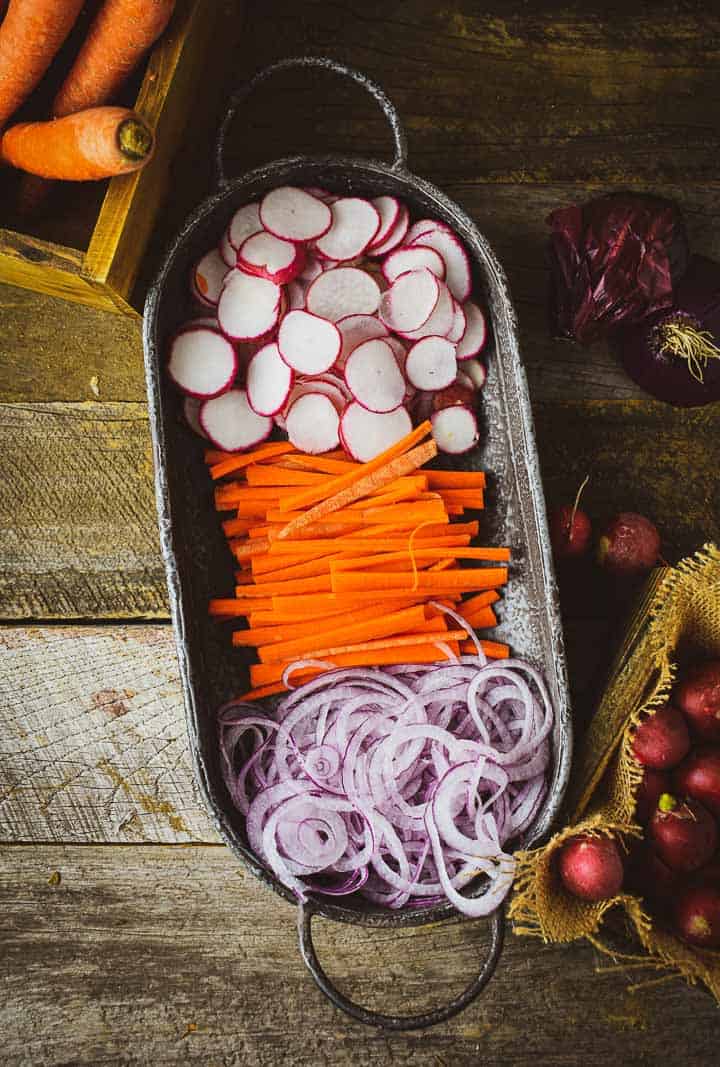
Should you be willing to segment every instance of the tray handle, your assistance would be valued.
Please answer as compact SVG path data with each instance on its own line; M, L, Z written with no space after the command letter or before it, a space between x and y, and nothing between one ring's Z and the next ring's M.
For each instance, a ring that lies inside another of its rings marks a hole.
M295 67L322 69L353 80L373 96L383 112L391 128L394 142L394 156L391 168L400 171L406 169L407 159L407 139L396 108L381 87L362 72L330 58L313 56L299 56L286 58L261 69L249 81L233 94L218 132L215 148L216 180L220 187L226 186L229 180L225 172L224 155L227 134L240 106L257 87L277 72Z
M361 1006L344 995L329 978L318 960L312 937L311 925L315 911L310 902L298 902L298 933L302 958L319 988L334 1005L358 1021L368 1025L394 1031L401 1031L423 1029L448 1020L463 1010L478 996L494 974L503 947L505 926L504 921L504 909L502 905L488 916L491 937L488 951L479 973L461 994L444 1006L416 1015L400 1016L384 1014Z

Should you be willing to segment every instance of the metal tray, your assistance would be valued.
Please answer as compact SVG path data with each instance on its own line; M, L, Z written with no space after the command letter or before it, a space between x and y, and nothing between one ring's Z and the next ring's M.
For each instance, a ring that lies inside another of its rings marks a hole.
M260 72L231 101L217 144L218 189L192 213L173 243L146 300L144 324L144 346L162 550L165 561L193 761L201 791L215 825L231 849L253 873L291 903L299 903L247 848L242 817L233 807L221 777L215 712L221 703L248 687L248 650L231 648L226 629L207 619L207 603L211 596L229 595L234 586L233 567L214 508L212 487L204 464L202 443L183 424L180 401L163 371L168 339L192 310L187 277L195 260L219 240L233 210L281 184L321 185L337 193L373 196L395 194L409 205L413 218L430 216L447 222L462 240L472 259L475 290L488 310L493 337L484 355L489 371L480 406L481 435L479 447L464 457L444 457L443 466L486 470L489 479L488 506L483 518L483 541L511 545L513 556L510 579L502 605L499 637L544 673L556 709L550 789L544 808L522 844L533 845L546 836L558 812L568 780L572 742L564 646L526 379L518 348L516 320L505 276L491 248L472 220L440 190L407 170L405 137L395 110L381 88L361 74L329 59L303 57L284 60ZM278 160L229 181L224 172L223 153L226 132L244 98L274 72L291 66L318 67L353 79L369 91L387 116L396 144L392 165L369 159L325 157L295 157ZM418 1028L443 1021L464 1008L491 978L501 951L504 926L502 908L489 917L492 937L481 971L462 994L441 1008L414 1016L383 1015L353 1003L331 983L317 960L310 933L313 914L340 921L380 927L420 925L457 917L451 905L392 911L351 896L340 903L318 896L298 906L300 948L313 977L332 1002L360 1021L394 1030Z

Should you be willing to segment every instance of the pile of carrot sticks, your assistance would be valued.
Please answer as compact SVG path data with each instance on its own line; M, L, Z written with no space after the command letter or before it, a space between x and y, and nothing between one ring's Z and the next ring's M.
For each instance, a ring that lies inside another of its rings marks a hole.
M465 516L484 508L485 474L480 472L430 470L424 466L438 453L427 421L368 463L351 462L342 452L307 456L286 442L267 443L243 454L206 451L218 511L232 513L222 524L237 565L235 597L211 600L209 614L220 619L245 619L248 627L233 631L233 645L255 648L260 662L250 667L251 688L246 700L285 691L283 676L288 666L299 661L321 661L294 669L292 684L303 682L330 668L435 662L453 654L475 653L468 630L487 630L498 623L493 607L507 578L508 548L473 547L480 523ZM508 657L508 645L483 639L482 648L489 658ZM451 608L463 621L462 629L442 608ZM460 566L465 560L490 566Z

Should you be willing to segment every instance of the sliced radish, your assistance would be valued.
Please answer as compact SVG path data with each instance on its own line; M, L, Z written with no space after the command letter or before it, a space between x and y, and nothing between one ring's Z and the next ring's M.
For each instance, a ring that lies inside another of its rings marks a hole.
M292 388L282 413L286 419L288 412L294 402L301 397L309 393L317 393L328 397L339 414L343 411L346 405L352 398L343 383L342 387L336 384L327 382L319 378L299 377Z
M444 337L430 336L416 342L409 350L405 364L405 374L413 386L424 391L435 391L444 389L456 380L457 366L454 345Z
M429 336L438 336L445 337L452 326L454 318L454 303L451 293L445 284L438 278L438 300L432 313L423 325L417 329L410 331L398 330L402 337L409 340L419 340Z
M290 283L301 271L305 262L305 253L302 247L263 231L247 238L238 251L238 266L247 272L281 284Z
M389 413L380 414L369 411L354 400L347 407L343 413L340 424L340 434L346 449L352 458L360 462L367 462L407 435L412 430L412 422L405 407L400 407Z
M293 446L306 453L315 454L326 452L337 447L339 443L339 415L334 405L326 395L316 392L309 392L296 400L291 406L285 418L288 437Z
M289 283L286 290L288 305L288 310L304 309L306 305L306 288L298 278Z
M290 393L293 377L292 369L281 358L277 344L273 342L264 346L255 353L250 360L247 369L246 385L248 401L253 410L260 415L272 416L282 410Z
M237 251L231 243L229 238L228 229L222 235L219 245L219 252L228 269L237 266Z
M466 327L466 317L462 306L453 297L453 302L454 318L450 329L446 334L447 339L457 344L464 334Z
M228 272L228 267L217 249L213 249L202 257L194 268L193 277L193 291L203 304L213 307L217 305L222 288L224 280Z
M348 197L339 199L331 205L332 224L329 230L316 241L316 248L326 258L338 261L345 261L360 255L364 252L378 231L380 224L380 215L371 202L362 198Z
M186 422L190 429L198 435L204 438L208 438L200 423L199 418L199 411L204 400L196 397L186 396L183 402L183 414Z
M469 257L460 240L451 231L444 229L437 229L421 235L414 241L412 247L430 247L439 253L445 261L446 269L446 282L454 298L461 303L467 300L472 290L472 277Z
M382 272L387 281L391 283L400 275L409 271L426 268L442 280L445 276L445 262L438 252L433 249L420 246L417 247L400 248L393 251L385 258L382 264Z
M487 328L485 318L480 308L471 301L467 301L463 306L466 319L466 328L458 345L457 357L462 361L478 354L484 347L487 337Z
M340 369L344 367L347 358L355 347L365 341L381 337L388 337L388 330L383 323L373 315L358 314L345 317L335 322L342 336L342 348L337 362Z
M468 389L472 393L474 393L476 387L473 381L463 370L459 369L458 372L455 384L463 386Z
M380 290L374 278L366 272L355 267L339 267L332 270L325 271L312 282L307 291L306 305L309 312L334 322L350 315L364 314L371 315L377 310L380 299Z
M228 272L218 304L218 320L224 333L235 340L252 340L263 336L273 328L278 318L282 292L279 285L269 280L236 269Z
M402 243L407 233L409 224L409 212L407 207L403 204L401 208L396 222L386 239L380 243L372 245L369 250L369 254L375 257L379 257L387 253L398 246Z
M318 277L322 273L325 268L320 260L308 254L305 265L297 279L307 285L308 285Z
M306 311L295 310L287 313L281 322L278 338L279 351L284 361L298 373L311 375L320 374L330 369L339 355L342 341L340 333L336 326L327 320Z
M205 327L183 328L175 337L171 345L167 367L169 375L178 387L191 396L205 398L214 397L230 388L237 372L237 357L232 343L218 331Z
M452 233L452 229L445 223L439 220L425 219L421 219L410 226L405 237L404 244L409 245L414 244L423 234L432 232L436 230L441 230Z
M472 358L463 360L462 369L472 382L475 388L478 390L482 389L485 384L487 376L487 370L485 365L477 359Z
M429 320L438 302L441 284L432 272L425 268L400 275L381 297L379 308L380 318L389 328L401 332L406 332L418 329Z
M227 234L229 243L237 251L248 237L263 230L259 212L259 203L255 202L243 206L235 212L228 227Z
M477 444L479 437L477 421L474 414L469 408L462 406L450 406L434 413L431 417L433 436L440 450L450 454L462 454L470 450Z
M398 365L392 348L382 339L364 341L354 349L349 356L344 369L346 383L355 400L370 411L380 413L391 412L402 404L406 390L405 379Z
M230 452L246 450L266 439L272 430L273 422L272 418L259 415L250 407L245 390L233 389L216 398L207 400L200 409L199 417L201 425L209 439L221 450Z
M332 223L331 209L321 200L300 188L284 186L275 189L266 194L260 205L260 219L265 229L276 236L289 241L300 242L318 238L329 230Z
M338 198L328 190L323 187L310 186L308 187L304 187L304 191L310 195L315 197L326 203L328 199L334 200Z
M380 218L380 224L376 234L368 247L368 251L372 252L373 248L384 243L389 236L400 217L401 207L400 201L396 198L391 196L380 196L372 200L372 204L376 209Z

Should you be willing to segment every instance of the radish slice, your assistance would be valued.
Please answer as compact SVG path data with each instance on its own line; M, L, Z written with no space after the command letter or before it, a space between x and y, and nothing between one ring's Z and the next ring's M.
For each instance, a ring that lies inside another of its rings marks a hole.
M296 400L309 393L321 394L329 398L340 416L348 402L352 399L346 387L324 381L319 378L299 377L292 388L282 414L287 418L288 411Z
M238 268L228 272L218 304L218 320L224 333L235 340L252 340L263 336L273 328L278 318L282 293L279 285L267 279L248 274Z
M309 392L297 399L291 406L286 416L286 424L289 441L302 452L312 454L324 453L335 448L339 445L339 415L334 405L326 395L316 392Z
M331 260L342 261L351 259L362 254L376 235L380 225L380 216L376 208L367 200L359 198L349 197L339 199L331 206L332 224L329 230L316 241L316 248L322 255Z
M228 241L237 252L248 237L263 230L259 212L259 203L255 202L242 206L233 216L227 230Z
M456 384L463 386L473 392L476 390L475 384L471 378L464 371L459 369L456 380Z
M404 244L408 246L417 242L423 234L432 232L436 230L443 230L452 234L452 229L445 223L439 220L425 219L421 219L414 223L408 230L405 239Z
M288 284L287 288L288 310L305 309L306 303L306 288L298 278Z
M359 314L348 316L338 320L336 324L341 334L342 340L342 348L337 362L339 369L343 368L348 357L355 347L365 341L388 336L387 328L379 319L372 315Z
M321 200L300 188L285 186L274 189L266 194L260 205L260 219L265 229L279 238L296 242L305 241L317 238L328 231L332 223L331 209Z
M341 347L341 335L336 325L307 311L295 310L287 313L281 323L278 338L278 347L283 360L298 373L312 375L320 374L330 369L339 355Z
M452 325L450 329L446 334L447 339L457 344L462 337L465 331L467 323L465 313L462 306L453 298L453 302L454 316Z
M484 364L476 359L467 359L463 361L462 370L472 382L476 389L482 389L485 384L487 377L487 370Z
M440 450L450 454L462 454L473 448L478 443L479 435L476 417L469 408L462 406L451 406L432 414L431 419L433 436Z
M230 388L237 372L237 357L232 343L219 332L205 327L192 327L182 329L173 340L167 367L169 375L178 387L191 396L207 398L216 396Z
M446 285L438 279L437 281L439 289L437 303L432 313L424 324L417 329L409 331L396 330L405 340L419 340L429 336L446 336L452 325L454 317L454 306L453 299Z
M441 284L432 272L424 268L400 275L383 295L380 301L379 312L380 318L389 328L399 332L405 332L418 329L429 320L438 302Z
M430 336L416 342L408 352L405 364L405 374L413 386L424 391L436 391L445 388L455 381L457 370L457 365L454 345L444 337Z
M381 196L371 200L379 215L380 221L378 231L368 247L369 252L386 241L399 219L401 210L401 204L397 198L390 196Z
M328 199L337 199L336 195L331 193L331 192L323 187L311 186L309 187L304 187L304 191L310 195L315 197L326 203Z
M347 407L343 413L340 424L340 434L346 449L352 458L360 462L367 462L407 435L412 430L412 422L405 407L400 407L389 413L380 414L369 411L354 400Z
M355 400L371 412L384 413L393 411L402 404L406 390L405 379L396 361L393 349L382 339L364 341L352 351L345 365L345 381Z
M384 259L382 266L382 272L387 281L391 283L400 275L409 271L426 268L442 280L445 276L445 262L438 252L433 249L420 246L408 248L400 248L393 251Z
M268 438L274 422L271 418L259 415L250 407L245 390L233 389L213 399L207 400L201 407L199 416L201 425L209 439L221 450L232 452L245 450Z
M409 212L407 207L403 204L400 209L398 219L387 237L383 242L377 244L373 244L368 251L371 256L378 257L384 255L401 244L405 237L408 230L409 222Z
M237 251L231 243L227 229L222 235L219 246L219 253L229 269L237 266Z
M199 411L204 400L190 396L185 396L183 403L183 414L186 422L191 430L203 438L208 438L199 421Z
M299 246L263 231L247 238L238 251L238 266L247 272L270 280L280 284L284 284L294 279L302 270L305 261L304 250Z
M466 328L458 345L457 359L464 360L476 355L483 349L487 338L487 328L485 318L480 308L471 301L467 301L463 307L466 318Z
M350 315L365 314L370 315L376 312L380 299L380 289L372 276L364 271L354 267L339 267L320 274L308 288L306 298L307 310L314 314L334 322Z
M460 240L449 230L438 228L428 233L424 233L414 241L412 247L430 247L437 251L445 261L446 269L446 282L454 298L462 303L468 299L472 290L472 278L469 258Z
M276 343L270 343L257 351L252 357L248 365L246 385L249 404L257 414L269 416L274 415L284 407L291 389L293 372L281 357Z
M203 304L210 306L217 306L224 280L228 272L228 266L224 261L218 249L212 249L201 258L194 269L193 276L193 291Z

